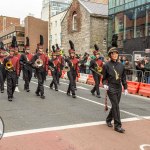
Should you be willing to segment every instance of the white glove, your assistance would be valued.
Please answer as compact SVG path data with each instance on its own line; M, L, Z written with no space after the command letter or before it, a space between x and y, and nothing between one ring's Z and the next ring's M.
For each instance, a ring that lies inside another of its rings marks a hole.
M125 96L128 95L128 91L127 88L124 92Z
M104 84L104 89L107 91L109 88L109 86L105 85Z

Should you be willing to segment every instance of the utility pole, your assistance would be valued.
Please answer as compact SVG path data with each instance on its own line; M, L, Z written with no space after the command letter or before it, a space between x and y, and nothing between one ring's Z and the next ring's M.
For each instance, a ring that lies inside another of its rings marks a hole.
M48 53L50 56L51 46L51 9L50 0L49 1L49 11L48 18L49 16L48 21L49 19L48 24Z

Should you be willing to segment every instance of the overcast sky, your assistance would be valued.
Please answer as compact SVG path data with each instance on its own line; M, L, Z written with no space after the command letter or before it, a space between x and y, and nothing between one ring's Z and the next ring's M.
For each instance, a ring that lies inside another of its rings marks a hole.
M30 13L34 15L34 16L39 18L41 17L42 1L43 0L1 0L0 7L0 15L21 18L21 20L25 20L23 19Z

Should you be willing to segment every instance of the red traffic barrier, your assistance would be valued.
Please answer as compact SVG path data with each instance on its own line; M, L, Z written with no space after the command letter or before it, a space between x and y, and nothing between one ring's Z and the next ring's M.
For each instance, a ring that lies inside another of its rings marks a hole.
M150 97L150 84L142 83L141 83L139 87L139 95L147 97Z
M140 83L138 82L127 81L128 88L128 92L131 94L135 94L138 93Z

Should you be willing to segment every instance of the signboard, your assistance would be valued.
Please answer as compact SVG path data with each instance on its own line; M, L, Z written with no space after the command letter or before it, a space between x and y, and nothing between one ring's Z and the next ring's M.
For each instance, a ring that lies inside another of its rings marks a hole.
M134 54L134 61L137 61L141 60L142 56L141 58L141 54Z

